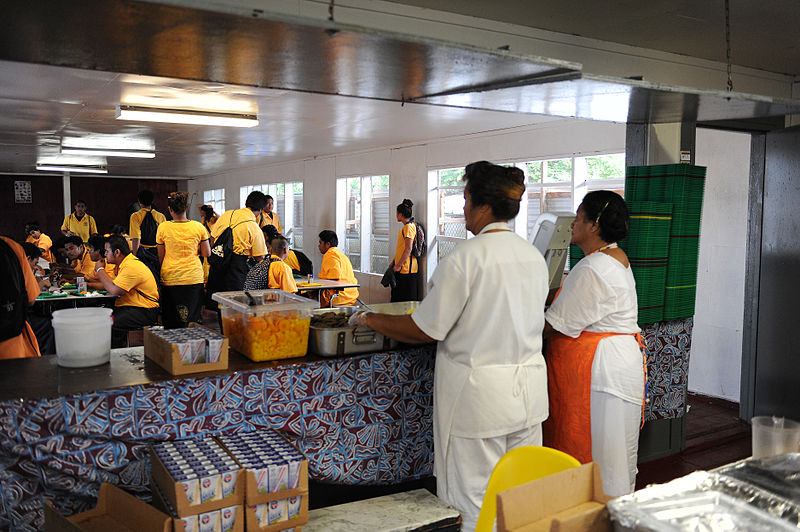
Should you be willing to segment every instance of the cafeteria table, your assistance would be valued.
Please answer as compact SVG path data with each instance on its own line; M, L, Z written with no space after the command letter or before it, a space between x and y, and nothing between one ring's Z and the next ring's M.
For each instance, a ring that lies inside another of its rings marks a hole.
M354 287L358 288L360 286L358 282L354 283L343 281L323 279L314 276L310 287L302 280L297 280L298 291L299 293L312 292L316 292L316 299L320 302L320 295L322 290L328 290L332 289L339 290L346 288Z
M54 311L67 308L90 307L113 307L115 301L119 296L116 295L104 294L97 296L78 296L69 294L61 297L39 297L34 300L34 309L38 315L50 317Z

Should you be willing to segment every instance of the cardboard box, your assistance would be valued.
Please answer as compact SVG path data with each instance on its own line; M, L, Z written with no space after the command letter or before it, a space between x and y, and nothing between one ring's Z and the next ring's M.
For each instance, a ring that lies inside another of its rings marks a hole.
M187 516L238 505L244 505L245 497L245 478L244 471L240 470L236 481L236 485L232 496L218 500L210 500L200 504L191 505L181 485L173 479L151 446L150 452L151 462L151 480L158 485L179 517Z
M145 357L149 358L163 368L172 375L181 375L211 371L223 370L227 370L228 366L228 338L224 339L221 352L220 357L218 362L185 365L183 364L176 344L170 343L151 332L149 327L145 327L143 340ZM201 326L191 322L190 327Z
M164 495L163 491L159 489L155 482L151 482L151 486L153 505L169 516L170 524L170 530L177 532L198 532L201 530L199 521L205 512L201 512L196 515L185 516L185 518L198 520L192 528L187 529L184 525L184 518L178 517L173 514L168 504L164 499ZM236 505L236 512L233 527L226 530L230 532L244 532L246 519L245 510L244 506L240 505ZM221 517L216 526L211 525L204 528L212 532L223 532ZM218 510L211 510L219 512L223 511L231 506Z
M45 501L45 532L101 532L112 531L131 532L154 531L170 532L172 528L171 518L167 515L130 494L110 484L101 483L97 505L94 509L68 517L62 516L49 501Z
M573 532L590 531L609 532L613 529L606 509L606 503L613 498L603 492L601 473L598 464L588 463L577 468L573 468L500 492L497 496L497 532Z

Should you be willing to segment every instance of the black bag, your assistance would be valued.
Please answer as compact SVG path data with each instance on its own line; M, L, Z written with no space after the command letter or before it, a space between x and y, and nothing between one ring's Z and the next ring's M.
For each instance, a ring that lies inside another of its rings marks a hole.
M140 243L149 246L156 246L156 237L158 226L158 224L152 214L152 210L148 210L144 216L140 225L140 230L141 234Z
M313 275L313 265L310 259L302 252L297 250L293 250L298 262L300 269L298 270L292 270L302 276Z
M211 269L223 270L228 268L231 258L234 254L233 247L233 236L232 229L243 223L252 222L256 220L245 220L225 229L215 240L208 259Z
M412 244L412 249L411 253L414 257L419 258L425 255L427 248L427 244L425 236L425 232L422 225L414 221L416 228L416 234L414 240Z
M4 341L15 337L22 333L25 325L28 299L24 276L19 259L14 250L8 243L0 239L0 271L5 280L0 285L0 341Z

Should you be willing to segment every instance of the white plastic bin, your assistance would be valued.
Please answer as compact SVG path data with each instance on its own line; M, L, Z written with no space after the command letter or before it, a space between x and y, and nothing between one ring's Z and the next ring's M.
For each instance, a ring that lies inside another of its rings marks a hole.
M110 362L112 315L112 308L90 308L65 309L53 312L52 323L55 334L55 340L58 365L66 367L90 367Z

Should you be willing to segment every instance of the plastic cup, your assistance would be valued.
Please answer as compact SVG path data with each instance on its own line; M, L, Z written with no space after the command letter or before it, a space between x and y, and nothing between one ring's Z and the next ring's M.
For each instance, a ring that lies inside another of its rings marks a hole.
M796 453L800 444L800 423L787 418L772 416L757 416L752 418L752 450L754 458L764 457L787 453Z

